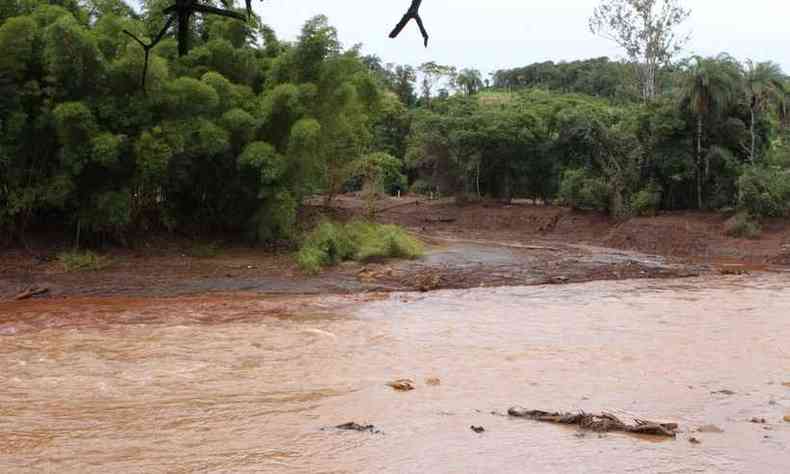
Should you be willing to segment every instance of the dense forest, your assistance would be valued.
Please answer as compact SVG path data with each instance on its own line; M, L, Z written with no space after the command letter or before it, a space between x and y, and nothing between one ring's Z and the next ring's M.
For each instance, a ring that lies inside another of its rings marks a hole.
M659 70L655 96L645 101L633 64L601 58L564 63L543 63L497 72L485 80L479 71L429 63L418 66L388 64L356 47L342 48L336 30L322 15L306 22L295 42L282 41L259 17L246 22L215 15L195 16L189 31L191 48L181 56L175 37L169 35L153 49L146 69L143 47L122 30L151 39L163 28L165 0L145 0L139 13L120 0L2 0L0 7L0 234L7 242L24 240L26 233L39 228L65 229L75 238L127 242L141 232L166 230L187 235L218 232L233 233L260 242L292 238L298 210L305 197L321 194L329 201L340 192L361 189L389 192L439 193L463 200L530 198L609 213L618 218L679 209L740 210L745 221L790 213L790 139L787 78L775 63L740 62L726 54L677 60Z

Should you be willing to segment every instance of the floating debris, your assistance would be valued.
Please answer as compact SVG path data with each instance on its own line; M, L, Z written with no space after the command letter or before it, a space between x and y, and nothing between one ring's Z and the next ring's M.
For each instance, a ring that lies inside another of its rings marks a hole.
M341 430L362 432L379 433L379 431L375 429L375 425L361 425L355 422L350 422L336 426L335 425L335 429Z
M427 379L426 380L426 384L430 386L437 386L441 385L441 380L437 377L431 377Z
M690 437L688 441L692 444L701 444L701 441L695 437Z
M596 414L591 414L583 412L577 413L567 413L549 412L538 410L529 410L519 407L513 407L508 410L508 414L513 417L532 419L538 421L570 425L577 425L584 429L599 432L611 432L615 431L642 434L647 434L671 437L676 437L678 425L674 423L659 423L645 420L635 419L633 425L626 424L614 415L608 413Z
M476 426L472 425L471 427L470 425L470 429L476 433L481 434L479 433L483 433L486 431L484 427L480 426Z
M710 393L713 394L719 394L724 395L731 396L736 394L737 393L731 390L725 389L724 390L714 391Z
M414 381L407 379L400 379L387 383L387 385L398 391L410 391L416 389Z

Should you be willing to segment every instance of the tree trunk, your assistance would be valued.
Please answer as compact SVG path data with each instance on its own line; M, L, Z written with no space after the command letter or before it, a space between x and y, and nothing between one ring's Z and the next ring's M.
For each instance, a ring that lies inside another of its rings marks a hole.
M179 56L182 57L187 55L189 51L190 41L190 29L189 27L191 12L182 10L178 12L178 29L177 33L178 51Z
M703 121L702 115L700 114L697 119L697 149L696 164L697 186L697 191L698 209L702 209L703 205L702 196L702 173L701 171L702 155Z
M478 161L476 169L476 190L478 199L482 198L481 197L480 188L480 170L481 166L479 161Z
M750 130L751 136L750 159L751 163L754 164L756 156L756 141L755 124L755 120L756 114L753 106L750 111L751 115L751 121Z

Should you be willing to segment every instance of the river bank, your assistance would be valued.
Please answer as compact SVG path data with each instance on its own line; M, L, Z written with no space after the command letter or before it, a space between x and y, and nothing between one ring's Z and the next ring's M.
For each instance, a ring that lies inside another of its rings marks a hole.
M48 244L34 245L30 250L8 249L0 251L0 298L8 299L31 287L48 288L47 298L86 296L182 296L229 292L251 292L259 294L339 294L553 284L606 280L686 277L707 274L758 271L784 271L790 268L790 222L770 221L759 239L738 239L725 236L726 215L698 213L663 214L653 218L637 218L617 223L602 215L521 202L511 204L481 203L459 206L448 201L392 198L378 202L377 221L402 225L426 242L426 255L419 260L367 263L347 263L310 277L299 270L289 252L273 252L244 246L219 244L210 255L196 255L194 240L167 238L142 239L134 248L109 248L102 251L113 262L107 268L86 272L66 272L55 258L63 246ZM303 219L313 222L327 216L345 221L364 214L365 202L353 196L340 196L330 210L316 204L307 208Z

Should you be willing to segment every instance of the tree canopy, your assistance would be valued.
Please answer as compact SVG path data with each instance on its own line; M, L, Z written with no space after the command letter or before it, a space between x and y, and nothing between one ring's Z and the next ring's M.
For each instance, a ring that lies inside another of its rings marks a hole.
M787 76L773 63L740 62L728 55L675 61L657 69L655 97L646 103L632 62L600 58L570 62L544 62L496 72L486 81L475 68L427 62L421 65L392 64L340 44L336 28L322 15L306 21L296 41L283 41L258 17L249 22L211 14L190 23L191 50L180 56L176 34L168 31L155 46L145 47L163 28L165 0L145 0L140 14L119 1L81 3L39 0L8 0L0 11L0 224L1 236L22 241L30 229L55 228L69 233L79 240L129 242L144 231L169 231L188 235L223 232L262 242L293 238L300 206L306 197L321 194L328 200L345 191L440 193L464 200L528 198L605 211L621 217L671 208L741 209L759 217L790 213L790 151L787 106ZM148 56L146 93L139 86Z

